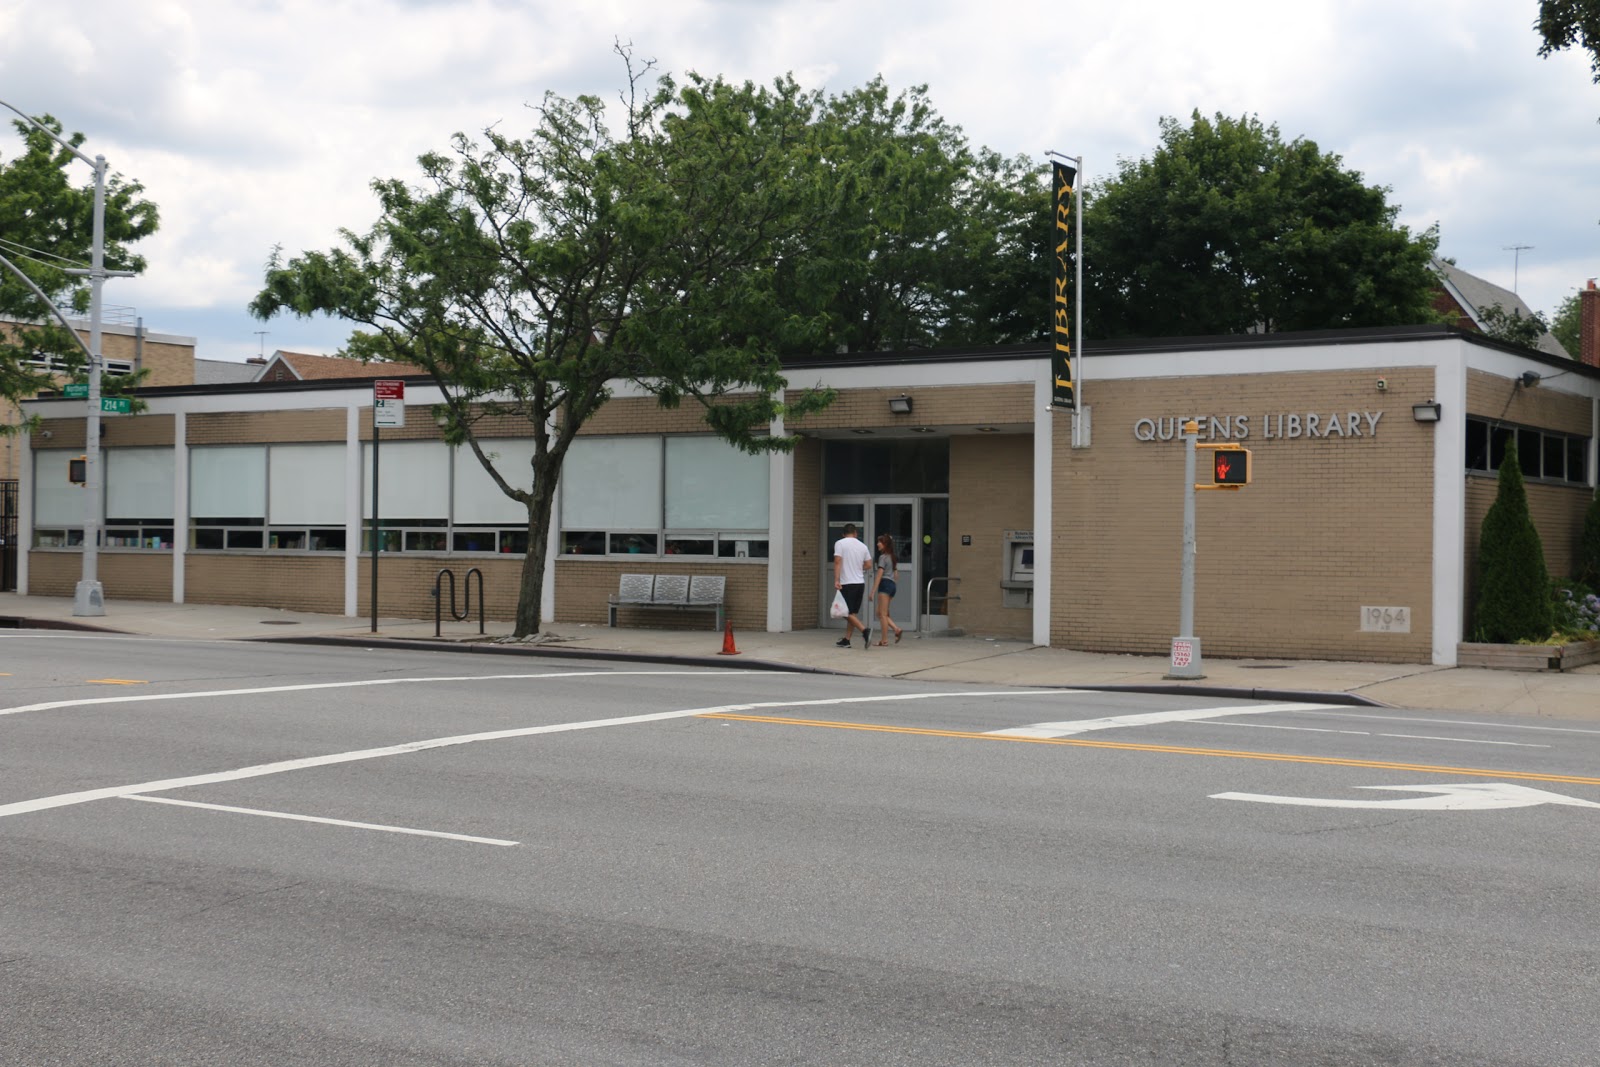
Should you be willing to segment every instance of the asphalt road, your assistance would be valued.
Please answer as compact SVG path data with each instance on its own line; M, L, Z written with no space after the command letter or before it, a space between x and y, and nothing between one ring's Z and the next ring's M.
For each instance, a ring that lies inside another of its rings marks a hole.
M0 1065L903 1065L1593 1065L1600 1040L1596 835L1600 821L1600 730L1583 723L1140 695L922 685L903 681L561 660L9 632L0 636Z

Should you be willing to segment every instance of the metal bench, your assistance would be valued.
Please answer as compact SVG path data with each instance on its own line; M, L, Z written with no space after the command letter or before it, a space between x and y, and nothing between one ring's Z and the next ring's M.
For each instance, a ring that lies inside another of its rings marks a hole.
M700 610L715 612L715 630L722 631L725 625L725 580L724 576L622 574L618 592L608 597L608 622L611 627L618 626L618 608L663 609L682 611Z

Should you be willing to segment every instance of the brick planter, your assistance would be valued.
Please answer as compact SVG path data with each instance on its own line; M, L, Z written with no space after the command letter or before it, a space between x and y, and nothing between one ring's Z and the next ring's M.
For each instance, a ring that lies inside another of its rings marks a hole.
M1535 645L1462 643L1458 645L1458 666L1533 671L1565 671L1600 661L1600 640L1554 645Z

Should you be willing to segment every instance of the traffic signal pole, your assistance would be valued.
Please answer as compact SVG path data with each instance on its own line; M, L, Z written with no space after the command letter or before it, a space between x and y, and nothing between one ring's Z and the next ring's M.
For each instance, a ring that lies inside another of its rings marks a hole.
M1183 439L1185 443L1184 506L1179 636L1172 638L1168 679L1198 679L1203 677L1200 639L1194 635L1194 585L1196 548L1195 529L1195 487L1198 423L1192 419L1183 426Z

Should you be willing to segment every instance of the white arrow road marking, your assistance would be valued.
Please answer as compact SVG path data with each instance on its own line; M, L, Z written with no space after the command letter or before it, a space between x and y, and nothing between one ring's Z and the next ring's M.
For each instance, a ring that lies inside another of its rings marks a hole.
M1190 709L1128 714L1095 719L1042 723L988 732L1000 736L1055 738L1108 729L1154 725L1172 722L1185 722L1231 716L1306 710L1327 710L1328 705L1309 703L1278 703L1256 705Z
M1431 796L1372 800L1295 797L1232 792L1216 794L1210 798L1315 807L1400 810L1482 810L1525 807L1547 804L1600 808L1600 804L1516 784L1490 782L1479 783L1397 786L1361 786L1356 788L1435 794Z

